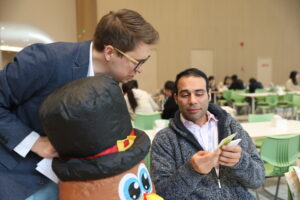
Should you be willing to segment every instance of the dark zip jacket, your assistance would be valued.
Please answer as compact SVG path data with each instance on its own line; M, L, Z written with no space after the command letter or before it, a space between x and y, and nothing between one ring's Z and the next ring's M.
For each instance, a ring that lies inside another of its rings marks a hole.
M158 194L168 200L195 200L206 199L210 200L239 199L255 199L247 190L247 188L258 188L263 184L265 176L265 172L262 160L261 160L251 139L246 131L241 126L238 122L218 106L214 104L210 104L208 109L218 120L218 130L219 142L224 138L236 132L237 134L234 139L241 138L240 144L242 151L240 160L234 167L220 166L220 176L221 188L219 188L216 174L214 170L207 174L200 174L192 169L191 165L188 162L192 155L199 151L203 150L202 146L200 145L189 130L187 130L180 120L180 112L176 113L174 119L171 120L169 127L159 131L153 141L151 153L152 161L151 166L152 178Z

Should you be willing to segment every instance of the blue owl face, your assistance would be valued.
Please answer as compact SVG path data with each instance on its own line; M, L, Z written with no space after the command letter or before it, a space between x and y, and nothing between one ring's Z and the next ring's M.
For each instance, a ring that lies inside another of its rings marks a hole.
M122 177L121 181L119 183L119 189L118 189L120 200L141 200L144 194L153 192L152 191L152 184L151 180L150 175L146 167L142 162L138 167L138 171L137 175L133 174L134 173L129 173Z

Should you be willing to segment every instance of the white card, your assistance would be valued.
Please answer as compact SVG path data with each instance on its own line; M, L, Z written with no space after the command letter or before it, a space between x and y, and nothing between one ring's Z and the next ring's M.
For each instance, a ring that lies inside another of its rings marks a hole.
M40 161L37 165L36 170L40 172L40 173L44 175L51 180L56 183L60 182L59 181L58 177L56 175L52 169L52 159L46 158L44 158L44 159Z
M233 140L226 145L228 146L234 146L238 145L241 140L240 137L239 139Z

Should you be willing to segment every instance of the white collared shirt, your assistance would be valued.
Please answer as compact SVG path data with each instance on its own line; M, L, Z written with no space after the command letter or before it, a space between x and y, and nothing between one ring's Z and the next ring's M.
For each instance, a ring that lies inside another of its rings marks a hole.
M87 72L87 77L91 77L96 75L94 73L93 58L93 54L92 56L93 50L93 42L91 42L90 47L89 63L88 74Z
M206 123L200 126L191 121L186 120L181 113L180 118L183 124L193 135L205 151L212 152L217 148L218 144L218 132L217 123L218 121L213 114L208 111L207 110L207 115L208 119Z
M14 149L14 151L20 155L20 156L24 157L28 154L32 147L38 139L40 136L37 132L33 131L29 134L29 135L24 138ZM91 42L90 46L89 61L89 65L88 70L87 77L91 77L95 75L94 73L93 62L92 58L93 42Z

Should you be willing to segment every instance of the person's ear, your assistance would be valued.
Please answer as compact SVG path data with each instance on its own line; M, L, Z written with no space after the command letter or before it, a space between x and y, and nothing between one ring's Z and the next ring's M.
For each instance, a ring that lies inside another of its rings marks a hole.
M209 89L208 92L208 100L211 101L211 89Z
M114 55L115 52L113 46L109 45L106 45L104 48L103 53L104 51L104 56L106 60L106 61L110 61L111 60L113 55Z

